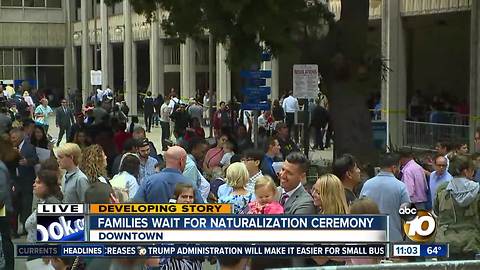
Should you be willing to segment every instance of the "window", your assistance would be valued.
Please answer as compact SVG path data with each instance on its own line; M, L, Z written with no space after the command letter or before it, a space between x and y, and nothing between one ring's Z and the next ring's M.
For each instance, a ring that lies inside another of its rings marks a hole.
M24 0L24 6L27 7L45 7L45 0Z
M13 75L13 67L11 66L4 66L3 69L3 79L7 79L7 80L11 79L10 80L14 78Z
M32 48L23 48L21 49L15 49L15 64L18 65L36 65L36 49Z
M4 6L16 6L21 7L22 5L22 0L1 0L1 5Z
M22 75L17 79L28 80L36 80L36 67L34 66L23 66L25 67L21 67L21 71L20 75Z
M3 64L6 65L12 65L13 63L13 50L11 49L5 49L4 51L3 49L3 54L4 60Z
M50 8L62 8L61 0L47 0L47 7Z
M116 15L123 14L123 3L116 3L112 6L113 10L113 14Z
M52 90L56 92L65 90L64 89L64 71L63 67L39 67L39 76L38 80L39 88L47 88Z
M41 65L63 65L64 59L63 53L64 53L63 49L38 49L38 64Z

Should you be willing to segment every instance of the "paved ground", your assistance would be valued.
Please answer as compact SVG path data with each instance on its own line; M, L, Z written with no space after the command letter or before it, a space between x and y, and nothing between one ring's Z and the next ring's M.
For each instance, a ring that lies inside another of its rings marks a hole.
M322 151L317 150L313 151L310 151L309 155L309 159L315 162L327 162L333 160L333 155L332 148ZM151 133L147 133L147 137L152 141L153 141L157 149L161 149L161 128L153 127ZM54 119L51 117L50 122L49 134L56 139L59 131L57 127L55 127ZM24 270L26 269L25 265L26 259L16 259L16 263L15 270ZM24 236L22 238L14 240L14 244L19 243L25 243L26 240ZM208 270L216 268L208 263L204 263L204 269ZM209 136L211 130L207 127L204 127L206 136ZM61 142L64 143L65 141L65 136Z

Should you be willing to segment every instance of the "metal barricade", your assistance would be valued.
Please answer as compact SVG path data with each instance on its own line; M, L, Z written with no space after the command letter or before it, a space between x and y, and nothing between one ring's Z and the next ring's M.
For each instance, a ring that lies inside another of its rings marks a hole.
M469 261L445 261L433 262L405 263L389 263L373 265L359 265L337 266L325 266L297 268L280 268L286 270L324 270L342 270L346 269L365 270L369 269L373 270L378 269L403 269L414 270L418 269L453 270L475 270L480 269L480 260L473 260Z
M437 142L441 141L464 142L469 142L469 125L443 124L424 122L408 121L407 119L404 123L404 146L418 149L433 150Z

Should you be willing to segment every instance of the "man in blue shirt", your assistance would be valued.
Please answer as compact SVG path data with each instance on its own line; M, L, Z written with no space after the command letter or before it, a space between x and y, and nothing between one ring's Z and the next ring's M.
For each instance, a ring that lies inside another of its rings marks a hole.
M199 189L203 200L206 201L208 197L210 190L210 186L209 182L205 179L201 173L198 168L198 164L203 164L203 159L205 156L208 149L208 144L205 139L201 138L193 137L188 144L187 148L188 152L185 168L183 174L186 178L190 180L195 189Z
M365 196L371 199L377 203L381 214L388 214L390 218L389 226L390 238L391 241L402 241L403 239L401 217L400 219L399 210L402 204L411 202L405 184L397 179L394 174L398 171L398 157L393 154L385 154L380 160L381 170L377 176L366 181L359 196Z
M273 166L273 163L275 163L280 155L280 145L277 139L273 137L272 137L268 139L267 144L267 151L265 154L261 163L261 170L263 175L269 175L274 180L276 184L279 184L279 181L278 176Z
M439 186L443 183L449 181L453 178L449 172L447 170L448 162L447 158L442 155L438 155L435 159L434 161L434 165L435 171L431 173L430 178L429 185L432 201L432 205L434 205L434 200L437 188Z
M140 184L144 181L143 180L156 173L155 169L155 165L159 162L156 159L150 156L150 143L148 139L145 138L140 140L138 147L138 152L140 160L140 167L138 181Z
M165 153L165 162L166 167L162 171L147 178L141 183L139 189L134 197L134 202L157 203L169 203L169 200L173 198L174 191L177 184L181 183L186 184L191 184L191 180L187 179L182 173L185 167L187 158L187 154L185 150L178 146L172 146ZM197 188L195 194L195 203L203 203L203 200Z

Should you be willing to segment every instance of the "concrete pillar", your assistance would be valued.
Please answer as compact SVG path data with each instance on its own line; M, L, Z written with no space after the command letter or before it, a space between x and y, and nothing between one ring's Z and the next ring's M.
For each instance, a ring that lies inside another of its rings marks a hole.
M116 96L116 89L114 89L114 61L113 48L113 44L110 43L108 46L108 85L114 92Z
M104 1L105 0L100 0L100 12L101 34L101 59L102 81L102 89L106 89L109 82L109 76L110 78L109 69L109 57L108 53L109 49L108 38L108 21L107 6Z
M70 71L72 76L72 80L71 85L72 83L72 89L78 89L78 83L77 76L78 72L77 68L78 62L76 50L78 49L74 46L72 46L71 60L71 64Z
M185 43L181 44L180 55L180 70L181 76L180 74L181 79L180 86L180 97L183 99L187 99L194 96L196 91L196 72L195 49L195 44L192 38L187 38Z
M163 63L159 63L159 50L158 46L159 40L159 29L158 20L156 19L151 23L150 30L150 91L152 92L152 96L156 97L158 95L159 87L159 80L158 76L159 72L159 65L163 65Z
M271 81L271 98L272 100L277 99L279 99L279 62L278 58L272 58L271 61L272 78Z
M216 62L216 97L217 105L222 101L227 102L231 100L231 74L230 70L225 61L227 56L227 53L224 44L218 44L216 49L217 53Z
M134 41L132 44L132 76L132 104L131 108L132 114L136 115L138 114L137 105L138 92L137 77L137 45Z
M89 41L89 35L87 14L88 10L88 0L81 0L81 19L82 25L81 46L81 50L82 82L82 102L86 102L91 89L90 83L90 79L89 60L91 57Z
M470 102L469 135L470 149L475 152L475 145L474 140L475 132L476 128L480 127L480 57L480 3L477 1L472 1L471 12L471 18L470 51L470 87L469 96Z
M406 57L405 34L400 12L400 1L392 1L384 0L382 14L382 55L388 60L387 65L391 68L391 72L387 73L386 80L382 82L382 89L381 93L382 103L382 120L387 121L387 145L390 146L390 142L395 146L399 146L403 145L403 127L406 114Z
M73 81L76 73L73 73L73 60L72 56L73 52L73 43L72 22L71 18L72 10L70 1L66 1L65 4L66 26L66 45L64 51L64 97L68 99L68 88L73 89L74 85Z
M133 92L132 64L132 48L133 42L132 33L131 8L129 0L124 0L123 3L124 30L124 96L125 100L127 104L130 108L130 114L135 115L137 111L136 104L136 92Z
M164 72L165 74L164 54L164 39L160 38L158 40L158 89L158 93L163 94L161 95L165 96L165 77Z

